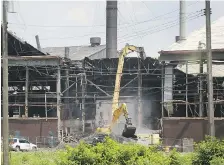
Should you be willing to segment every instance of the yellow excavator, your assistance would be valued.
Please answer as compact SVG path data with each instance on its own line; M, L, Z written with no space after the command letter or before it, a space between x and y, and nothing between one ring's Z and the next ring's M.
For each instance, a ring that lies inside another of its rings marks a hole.
M126 137L127 138L136 138L135 131L136 133L136 127L132 124L131 119L128 115L127 107L125 103L122 103L120 107L118 105L120 90L120 86L123 69L124 61L125 56L132 52L136 52L139 53L140 57L140 58L144 59L145 57L144 47L138 47L131 45L126 44L126 45L122 50L120 54L118 64L116 76L114 93L113 97L112 106L112 114L113 116L110 125L105 126L97 128L96 132L110 134L112 131L113 126L114 126L119 118L123 113L124 116L126 121L125 123L125 127L123 131L122 136Z

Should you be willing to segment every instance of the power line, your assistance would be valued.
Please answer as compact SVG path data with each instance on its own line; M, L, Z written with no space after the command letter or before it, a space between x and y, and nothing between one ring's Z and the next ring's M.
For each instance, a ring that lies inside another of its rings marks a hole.
M141 35L145 35L144 33L149 33L153 34L153 30L155 30L155 32L159 32L158 29L159 28L165 27L164 28L166 29L171 28L179 24L178 19L175 19L175 20L163 23L156 26L154 26L150 28L145 29L145 30L138 31L134 32L137 34L131 36L127 36L130 34L126 34L120 37L118 37L118 41L120 39L125 39L135 36L137 36L137 38L142 37L144 37L139 35L142 33L144 34ZM40 40L44 40L59 39L78 39L84 37L91 36L91 34L88 34L80 36L61 37L45 38L40 38ZM196 11L191 13L186 16L186 20L189 19L191 20L195 18L194 17L200 16L201 12L200 14L201 11ZM105 32L97 32L94 34L105 34ZM129 28L131 27L129 26L128 26ZM134 24L133 26L135 26ZM169 27L170 26L172 27ZM127 32L127 29L126 30Z
M159 27L165 27L173 25L179 24L178 19L171 21L164 23L163 23L159 25L154 26L150 28L148 28L145 30L139 31L143 33L143 36L145 31L145 33L150 32L150 30L154 31L152 30L158 30ZM194 12L194 15L190 16L186 16L185 20L186 18L186 20L190 18L192 18L196 16L200 16L200 13L198 13L202 11L198 11ZM124 38L126 36L130 34L127 34L121 37L119 38Z
M143 36L141 37L144 37L148 35L158 33L156 32L161 32L162 31L176 26L180 24L179 23L175 23L175 24L168 26L167 26L162 29L158 29L160 30L156 29L153 31L148 31L147 33L147 31L142 34ZM119 42L117 43L121 43L128 42L137 38L139 37L135 35L132 35L132 36L125 38L125 41ZM199 18L201 15L197 15L199 16L195 16L190 19L189 20L189 21L192 20ZM127 38L131 38L127 40L126 41Z
M85 26L71 25L44 25L30 24L26 24L26 26L35 27L41 27L46 28L50 27L48 28L56 27L71 28L76 28L74 27L81 28L88 27L86 28L93 27L100 27L104 26L103 27L107 25L103 24L89 26ZM176 10L171 11L155 17L154 18L143 21L136 22L136 24L139 24L149 22L156 20L158 20L158 18L160 18L169 14L171 14L177 11L179 11L179 9L174 9ZM18 25L25 25L23 24L13 23L11 22L10 24L10 22L7 24ZM123 25L129 25L134 22L130 22L132 23L128 23L118 24L122 26ZM197 1L188 5L186 6L190 6L195 4L199 2Z

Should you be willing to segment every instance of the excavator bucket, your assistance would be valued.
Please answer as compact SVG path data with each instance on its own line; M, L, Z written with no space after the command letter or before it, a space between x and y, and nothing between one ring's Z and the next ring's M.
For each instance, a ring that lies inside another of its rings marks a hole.
M126 124L124 129L122 135L123 136L127 138L135 137L136 127L135 127L132 125L128 125Z

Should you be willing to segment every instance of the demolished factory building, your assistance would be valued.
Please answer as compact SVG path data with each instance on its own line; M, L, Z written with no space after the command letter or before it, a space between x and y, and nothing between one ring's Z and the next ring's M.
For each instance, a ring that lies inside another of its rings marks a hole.
M92 38L91 41L96 41L86 46L72 46L68 48L62 47L51 47L38 50L9 32L8 48L9 50L9 123L10 135L28 137L31 142L35 142L42 137L51 136L60 137L62 131L70 134L82 132L83 108L85 111L85 131L88 132L94 131L94 128L98 126L99 117L103 115L106 122L109 122L111 116L112 97L114 88L115 78L118 60L118 56L113 58L106 58L106 46L100 44L100 38ZM134 124L137 124L138 101L142 106L142 126L152 129L159 129L160 125L157 119L160 118L161 110L160 106L161 98L161 66L158 60L148 57L143 61L136 57L125 57L124 70L121 83L121 87L120 102L127 103L129 112ZM141 89L142 96L139 100L138 93Z
M196 142L202 140L208 132L207 103L208 102L207 95L207 79L206 48L206 28L204 27L191 33L185 41L173 43L167 51L160 51L160 60L163 64L163 78L164 76L163 85L162 110L163 126L162 124L163 132L163 137L171 139L193 138ZM224 135L222 130L224 129L224 51L224 17L222 17L211 24L212 40L212 52L213 64L212 68L213 72L214 103L215 123L216 136L222 138ZM171 145L176 142L173 141Z

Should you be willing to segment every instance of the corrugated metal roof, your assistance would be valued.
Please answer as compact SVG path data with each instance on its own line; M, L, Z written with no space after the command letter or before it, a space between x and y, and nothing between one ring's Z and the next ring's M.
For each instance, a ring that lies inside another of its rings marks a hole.
M186 40L181 42L182 43L175 43L171 45L168 49L168 51L188 50L198 50L199 42L206 43L206 28L204 25L204 27L191 33L187 38ZM212 49L224 49L224 16L211 23L212 41ZM213 77L223 77L224 75L224 65L222 64L213 64L212 68L213 70ZM194 63L190 63L189 65L188 63L188 74L199 74L200 72L199 68L199 64ZM186 73L186 65L184 64L178 64L176 68L180 70L185 73ZM207 73L207 64L205 64L203 65L204 73ZM184 55L184 53L179 54L182 55ZM205 47L202 48L205 49Z
M81 60L85 58L85 57L89 57L93 55L95 55L105 49L106 49L106 45L101 45L93 47L91 46L70 46L69 49L69 58L72 60ZM51 55L57 55L61 57L64 57L65 55L65 47L47 47L42 49L43 51L49 53Z
M69 58L72 60L81 60L87 57L92 60L97 59L102 59L106 58L106 45L101 45L93 47L89 46L70 46L69 54ZM42 48L42 51L51 55L55 55L57 56L64 57L65 55L65 47L45 47L47 48ZM133 52L129 54L128 53L127 57L139 57L138 53L134 52ZM119 50L116 57L112 57L114 58L118 58L119 56Z
M187 38L186 40L180 43L175 43L171 45L171 46L167 49L171 51L178 50L197 50L199 41L203 42L201 43L206 43L206 28L204 25L204 27L191 33ZM212 49L223 49L224 47L224 16L211 23L212 41Z
M223 63L221 64L213 64L212 67L213 72L212 73L213 77L224 77L224 67ZM196 75L200 73L200 65L198 64L193 63L189 63L188 66L188 74ZM182 65L183 64L178 64L176 68L185 73L186 73L186 64ZM203 73L207 73L207 64L204 64L203 67Z

